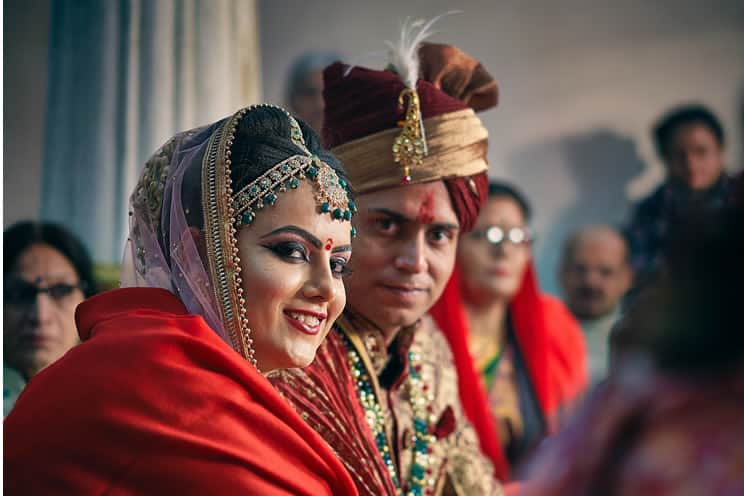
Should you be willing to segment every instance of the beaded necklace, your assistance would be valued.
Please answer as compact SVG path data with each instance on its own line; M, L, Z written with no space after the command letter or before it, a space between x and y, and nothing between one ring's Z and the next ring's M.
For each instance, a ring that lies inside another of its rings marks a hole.
M414 415L413 421L414 431L412 438L412 457L410 473L404 494L392 456L392 451L389 445L385 428L385 419L383 409L375 394L371 379L359 354L346 336L341 333L347 346L350 369L354 377L358 396L365 412L366 420L371 429L376 445L396 489L396 495L421 496L433 494L433 487L435 483L430 466L432 462L432 444L437 440L433 432L433 425L436 419L433 414L433 396L426 374L422 374L421 357L414 343L408 353L408 375L406 382L409 399Z

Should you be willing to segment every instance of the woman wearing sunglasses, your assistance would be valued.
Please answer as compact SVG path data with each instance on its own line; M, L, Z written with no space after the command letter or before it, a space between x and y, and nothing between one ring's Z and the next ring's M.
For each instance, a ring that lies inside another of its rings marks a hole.
M561 302L539 292L533 267L531 249L533 234L527 225L530 219L530 207L524 195L506 183L490 183L489 197L472 232L462 237L459 243L457 267L442 297L431 311L450 341L457 365L461 399L485 450L499 455L501 463L495 465L501 479L506 480L545 435L551 431L560 412L575 399L587 384L585 347L579 326Z
M8 413L18 395L28 380L38 372L58 359L79 342L74 317L75 308L86 297L95 293L92 264L86 249L76 237L61 226L42 222L20 222L4 231L4 303L3 333L4 345L4 416Z

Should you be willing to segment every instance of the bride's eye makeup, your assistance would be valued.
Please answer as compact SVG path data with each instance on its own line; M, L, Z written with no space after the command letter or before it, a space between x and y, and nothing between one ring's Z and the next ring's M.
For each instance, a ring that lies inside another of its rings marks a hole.
M335 257L330 259L331 270L335 278L342 278L350 275L352 271L350 267L347 259L340 257Z
M350 274L352 270L348 267L349 261L349 256L340 256L339 253L351 252L351 245L332 246L333 240L328 238L324 244L312 234L296 226L289 225L279 228L265 235L259 245L268 250L278 258L289 263L310 263L317 252L330 251L331 255L329 263L333 277L340 279Z
M277 241L264 244L263 246L269 250L281 259L292 262L305 262L310 261L306 247L300 243L295 241Z

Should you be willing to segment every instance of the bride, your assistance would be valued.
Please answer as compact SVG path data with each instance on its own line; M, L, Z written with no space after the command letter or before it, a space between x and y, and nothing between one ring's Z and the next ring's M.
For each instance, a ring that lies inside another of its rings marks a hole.
M287 405L265 378L266 373L283 368L307 366L346 303L343 280L351 254L352 214L355 210L346 176L338 160L320 146L314 131L279 108L262 105L242 110L218 123L179 134L167 142L147 163L130 201L130 232L122 272L122 288L95 296L78 306L75 318L82 343L32 380L5 422L5 488L9 494L261 494L282 495L357 494L349 475L322 439Z

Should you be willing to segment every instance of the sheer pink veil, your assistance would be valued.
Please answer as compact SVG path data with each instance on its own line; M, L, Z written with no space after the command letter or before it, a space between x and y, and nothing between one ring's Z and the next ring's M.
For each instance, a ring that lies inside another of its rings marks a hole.
M177 295L190 313L202 316L208 325L227 342L231 344L220 316L221 312L212 285L204 235L202 180L202 167L213 136L225 124L223 120L214 124L177 134L156 151L146 163L141 176L130 199L129 216L130 231L123 257L121 279L121 287L146 287L166 289Z

